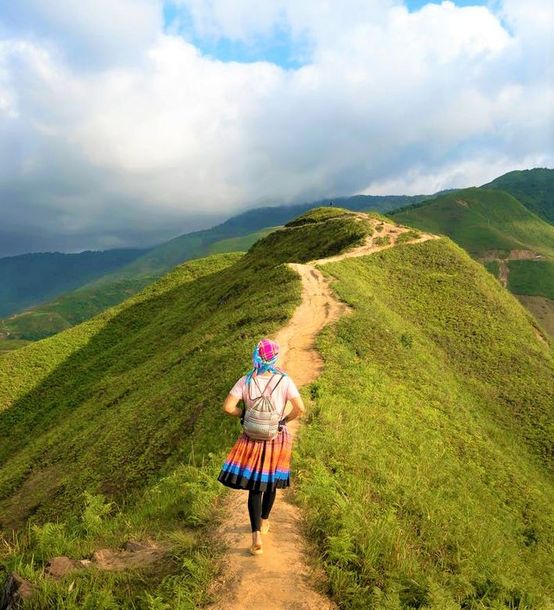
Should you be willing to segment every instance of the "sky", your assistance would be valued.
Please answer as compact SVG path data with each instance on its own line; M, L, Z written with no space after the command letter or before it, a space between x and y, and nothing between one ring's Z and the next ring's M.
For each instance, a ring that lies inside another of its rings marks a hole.
M244 209L354 194L416 194L482 184L510 170L554 166L554 4L549 0L511 0L426 2L422 0L197 0L95 0L94 4L75 0L0 0L0 256L47 250L71 251L152 245L182 233L210 226Z

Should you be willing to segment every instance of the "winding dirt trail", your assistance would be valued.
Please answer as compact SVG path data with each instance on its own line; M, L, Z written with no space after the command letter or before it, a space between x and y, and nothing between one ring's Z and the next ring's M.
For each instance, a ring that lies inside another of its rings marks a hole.
M219 533L228 546L223 577L215 584L214 593L221 599L209 608L225 610L328 610L336 607L327 597L316 591L315 583L322 581L322 576L313 571L306 559L309 549L301 533L299 509L291 502L292 489L278 492L270 518L271 532L264 536L264 554L254 557L249 554L250 534L247 507L247 493L230 492L225 508L227 516ZM369 219L374 226L374 233L363 245L340 255L312 261L306 264L288 263L302 278L302 300L288 324L273 337L281 346L280 365L291 375L298 387L311 383L319 376L323 365L320 355L314 348L315 337L325 327L349 311L348 306L338 300L332 291L329 281L315 266L351 257L363 256L394 246L399 235L410 229L372 219L363 214L357 214L358 218ZM435 239L435 235L419 233L419 237L405 242L412 243ZM294 439L299 429L298 418L288 425Z

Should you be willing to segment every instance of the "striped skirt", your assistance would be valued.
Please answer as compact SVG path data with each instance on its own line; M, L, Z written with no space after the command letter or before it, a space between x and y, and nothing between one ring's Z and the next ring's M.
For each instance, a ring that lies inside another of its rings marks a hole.
M217 478L222 484L235 489L243 489L264 491L290 486L290 466L292 447L292 439L285 425L282 431L273 439L269 441L250 439L244 432L240 435L227 457Z

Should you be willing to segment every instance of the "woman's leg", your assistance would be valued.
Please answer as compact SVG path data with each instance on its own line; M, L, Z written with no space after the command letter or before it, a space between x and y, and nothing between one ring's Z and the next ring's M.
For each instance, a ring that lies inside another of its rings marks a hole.
M262 500L261 521L261 525L260 529L261 533L266 534L269 530L269 525L268 520L276 495L276 489L268 490L264 492Z
M261 510L261 519L267 520L268 518L275 500L276 494L276 488L272 490L268 490L263 493L262 505Z
M262 498L262 492L250 490L248 498L248 508L252 533L252 543L251 552L257 549L257 552L261 552L261 534L260 530L261 526Z
M262 511L262 492L258 491L250 490L248 498L248 508L252 532L260 531L260 526Z

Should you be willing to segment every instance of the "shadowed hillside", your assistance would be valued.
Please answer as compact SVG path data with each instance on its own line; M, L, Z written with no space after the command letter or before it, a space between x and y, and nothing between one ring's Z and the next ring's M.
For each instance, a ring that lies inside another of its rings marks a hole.
M124 266L144 254L145 250L133 249L115 249L103 251L87 251L76 254L52 253L36 253L10 257L0 258L0 317L6 316L23 308L68 291Z
M322 377L302 392L311 405L293 470L308 529L329 579L330 593L343 608L492 607L546 608L552 598L551 581L554 540L552 517L553 362L547 344L524 309L486 271L446 238L415 244L404 242L372 255L320 265L336 279L335 288L354 312L323 332L319 344L325 364ZM218 497L225 491L215 478L225 454L238 432L238 423L223 416L219 408L231 384L247 369L253 342L285 325L301 299L301 280L285 263L327 258L363 244L372 230L365 216L337 210L316 210L259 240L246 254L217 255L183 264L137 296L68 331L0 357L0 523L5 539L0 555L7 570L16 570L35 586L35 608L199 608L211 598L209 584L217 574L219 545L209 534L218 518ZM129 538L149 541L162 551L161 560L140 569L114 571L89 568L54 580L43 569L53 555L95 559L95 550L121 547Z

